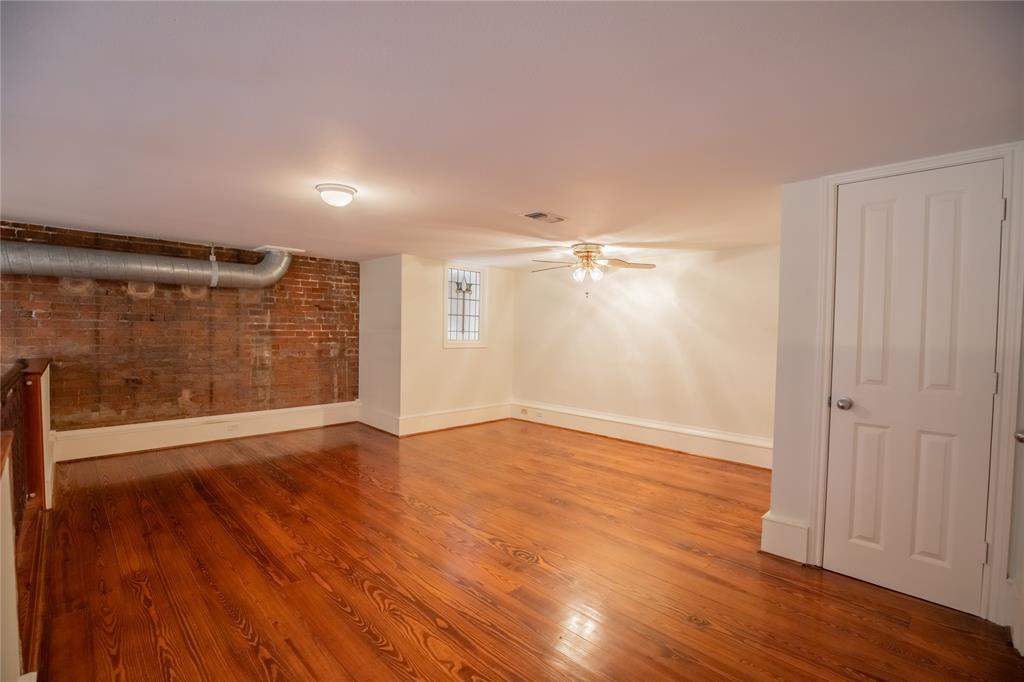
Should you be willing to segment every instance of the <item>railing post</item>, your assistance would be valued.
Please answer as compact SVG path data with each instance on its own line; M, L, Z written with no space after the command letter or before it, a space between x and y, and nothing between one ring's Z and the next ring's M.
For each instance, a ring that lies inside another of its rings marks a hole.
M28 360L23 372L24 390L24 399L25 449L28 498L42 497L44 493L45 479L44 442L45 433L42 421L42 407L41 378L48 365L48 360Z

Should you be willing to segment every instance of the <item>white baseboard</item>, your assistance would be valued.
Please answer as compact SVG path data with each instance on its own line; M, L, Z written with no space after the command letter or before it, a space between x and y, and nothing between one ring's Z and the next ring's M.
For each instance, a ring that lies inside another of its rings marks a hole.
M1008 586L1007 593L1012 595L1010 621L1012 644L1019 653L1024 654L1024 585L1018 586L1014 580L1007 580Z
M808 560L808 542L809 528L805 525L793 520L779 517L774 515L770 511L762 516L762 531L761 550L767 552L805 564Z
M510 415L510 405L506 403L482 406L404 416L400 419L399 432L401 436L454 427L503 419L507 419Z
M1008 577L1000 579L997 571L992 571L990 590L991 594L988 610L983 616L988 620L1003 626L1017 627L1017 623L1024 627L1024 621L1018 621L1018 612L1024 604L1021 600L1023 596L1018 594L1013 580ZM1018 633L1020 638L1024 633Z
M359 401L340 403L64 431L51 431L50 436L55 462L186 445L190 444L358 421L392 434L401 436L514 417L721 459L767 467L771 466L771 440L767 439L593 412L539 403L504 403L417 414L399 417L374 408Z
M398 416L380 410L363 403L360 408L358 421L375 428L397 436L400 432L400 420Z
M58 462L93 457L172 447L196 443L324 426L360 420L360 401L345 402L202 417L64 431L50 431L53 446L54 460Z
M508 418L510 407L507 403L412 415L400 418L356 401L340 403L123 425L64 431L50 431L50 438L55 462L173 447L204 442L359 421L394 435L406 435Z
M714 458L771 468L772 439L746 435L579 409L565 406L531 402L516 401L512 403L511 417L518 419L564 427L572 429Z

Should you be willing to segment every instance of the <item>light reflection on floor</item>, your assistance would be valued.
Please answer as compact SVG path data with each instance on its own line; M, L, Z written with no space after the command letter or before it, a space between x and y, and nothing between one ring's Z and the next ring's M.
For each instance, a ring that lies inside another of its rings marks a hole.
M600 613L587 605L572 605L568 614L561 624L567 632L560 637L556 648L559 653L588 668L592 667L597 661L587 661L591 653L597 650L600 637Z

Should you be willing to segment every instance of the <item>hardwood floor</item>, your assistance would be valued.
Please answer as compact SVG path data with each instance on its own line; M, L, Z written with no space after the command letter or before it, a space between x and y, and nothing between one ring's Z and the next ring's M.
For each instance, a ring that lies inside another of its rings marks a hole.
M57 507L51 520L50 625L44 672L53 680L258 680L519 679L523 680L796 679L1024 679L1024 661L1010 647L1006 630L979 619L847 578L758 553L761 514L768 508L770 472L517 421L503 421L398 440L359 424L73 463L59 466Z

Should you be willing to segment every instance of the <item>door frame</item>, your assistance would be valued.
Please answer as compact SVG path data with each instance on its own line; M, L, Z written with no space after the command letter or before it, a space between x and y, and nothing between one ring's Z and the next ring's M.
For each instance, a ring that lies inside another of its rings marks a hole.
M825 503L829 446L830 408L827 401L831 393L838 198L839 188L846 184L1002 158L1004 165L1004 195L1008 201L1008 214L1003 226L1000 270L996 362L1000 385L994 401L986 534L989 550L989 559L983 570L980 616L1002 624L1011 623L1013 606L1012 587L1007 578L1008 566L1017 401L1021 389L1019 376L1024 320L1021 303L1024 299L1024 145L1023 141L827 176L819 179L823 226L827 226L819 261L825 264L820 276L818 301L820 326L816 345L815 374L816 395L821 395L820 408L815 413L811 426L818 453L812 459L811 481L813 486L809 522L809 563L822 567L824 551Z

